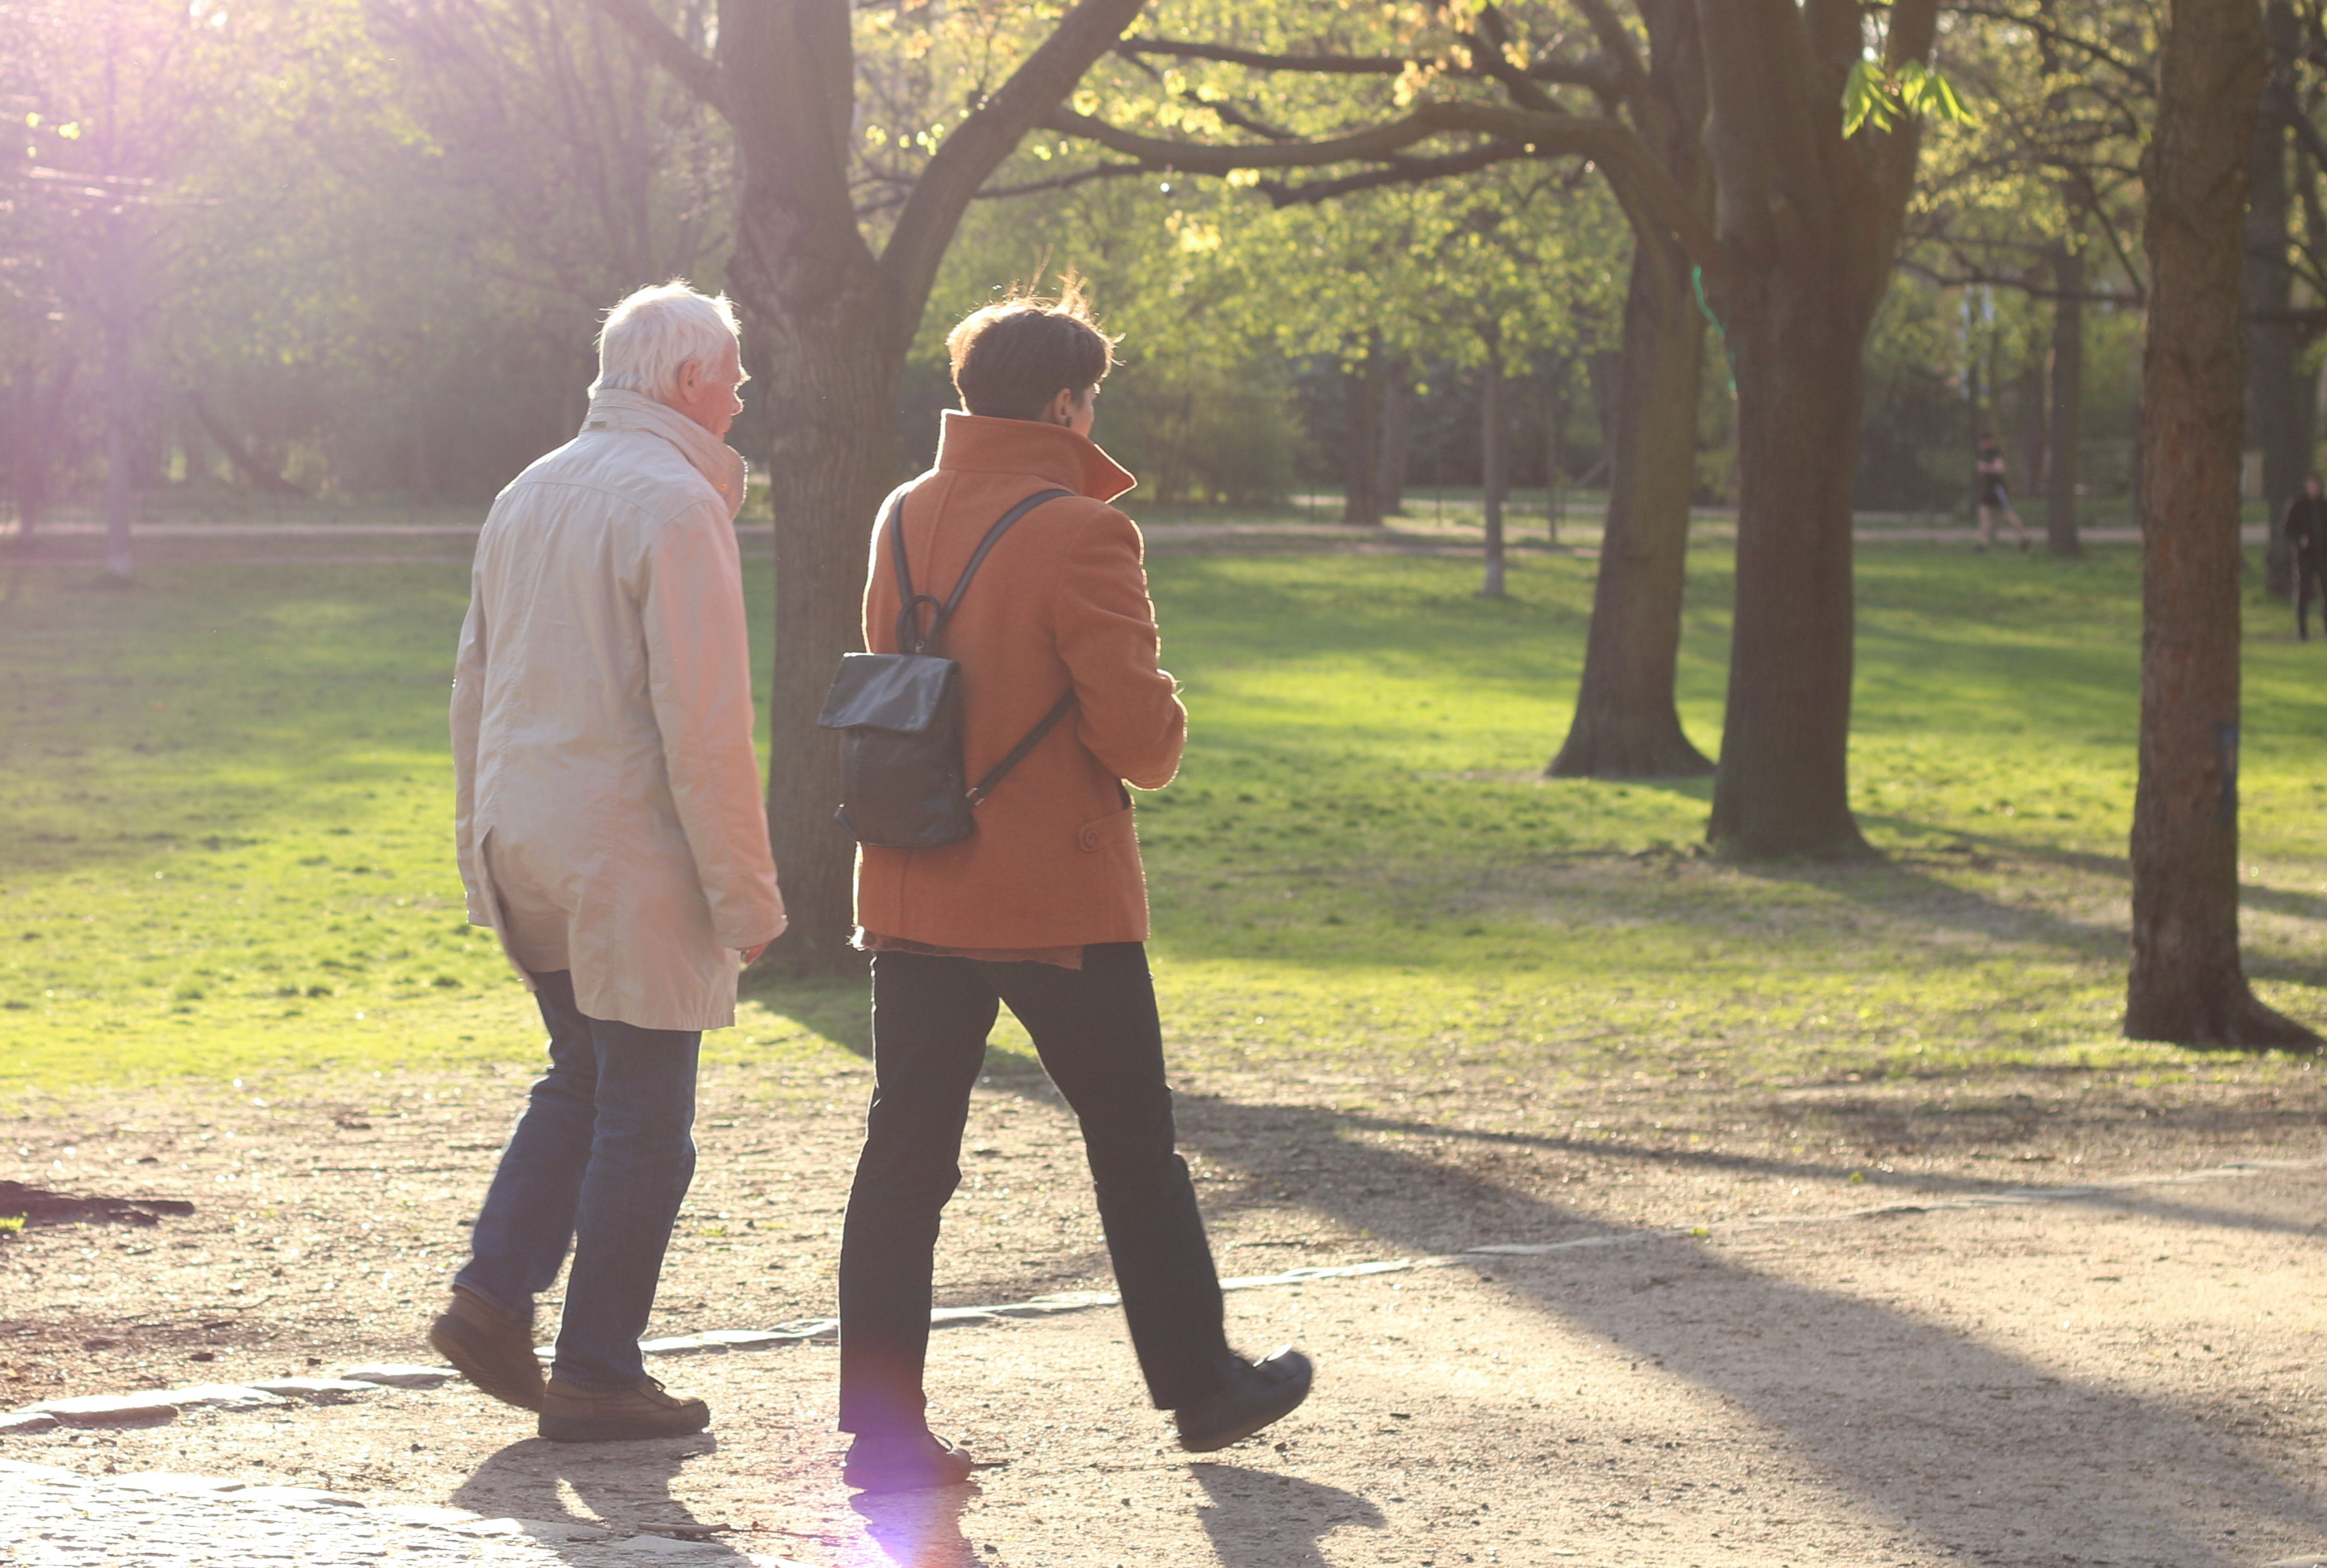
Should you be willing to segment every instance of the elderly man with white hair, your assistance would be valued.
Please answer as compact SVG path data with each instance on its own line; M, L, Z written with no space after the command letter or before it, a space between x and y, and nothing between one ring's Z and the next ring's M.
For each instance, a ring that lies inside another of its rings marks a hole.
M733 520L745 495L745 463L724 443L743 384L733 308L677 282L631 294L605 320L589 412L577 438L530 466L498 497L480 537L452 700L458 854L472 923L491 928L535 995L548 1031L549 1070L533 1087L475 1223L472 1255L429 1338L439 1353L491 1395L537 1413L540 1436L571 1442L696 1433L710 1420L703 1401L673 1396L645 1373L639 1352L672 1227L695 1168L692 1125L700 1031L734 1023L738 972L785 929L755 763L746 622ZM533 1354L534 1298L552 1284L570 1247L574 1258L548 1378Z

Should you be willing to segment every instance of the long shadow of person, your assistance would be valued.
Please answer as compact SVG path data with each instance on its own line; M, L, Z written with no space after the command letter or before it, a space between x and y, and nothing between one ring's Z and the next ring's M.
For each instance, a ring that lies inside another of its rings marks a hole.
M1201 1461L1191 1470L1210 1501L1201 1518L1221 1568L1325 1568L1317 1544L1328 1534L1346 1525L1381 1529L1385 1520L1376 1506L1350 1492L1283 1474Z
M959 1517L981 1490L973 1483L913 1492L855 1495L849 1503L853 1511L864 1521L866 1538L880 1555L870 1562L902 1568L964 1568L979 1561L972 1545L962 1534Z
M1668 1237L1608 1253L1583 1254L1498 1283L1507 1300L1582 1339L1721 1397L1758 1426L1761 1442L1799 1453L1824 1484L1925 1537L1934 1555L1965 1555L2016 1563L2047 1561L2172 1563L2178 1568L2237 1568L2248 1547L2213 1511L2236 1506L2293 1542L2327 1534L2327 1498L2247 1434L2257 1417L2230 1422L2165 1387L2145 1387L2098 1358L2073 1374L2036 1350L2016 1348L2011 1325L1941 1316L1952 1288L1934 1283L1930 1300L1888 1299L1788 1277L1783 1265L1753 1255ZM1482 1232L1550 1238L1605 1230L1605 1218L1414 1153L1344 1136L1355 1119L1328 1109L1192 1098L1182 1103L1182 1143L1223 1165L1301 1172L1307 1203L1397 1247L1436 1254L1475 1245ZM2113 1206L2185 1225L2196 1237L2224 1229L2294 1230L2268 1216L2247 1222L2225 1201L2189 1207L2142 1194ZM1946 1243L1935 1235L1892 1244L1944 1260ZM1225 1563L1317 1562L1317 1557L1229 1556ZM1787 1536L1770 1535L1772 1555L1787 1551Z
M491 1455L449 1499L453 1505L485 1515L550 1525L603 1526L622 1530L661 1526L665 1530L714 1526L726 1521L698 1519L687 1504L671 1496L671 1484L688 1461L717 1451L717 1439L707 1433L684 1438L596 1444L563 1444L535 1438L516 1442ZM591 1556L603 1537L567 1541L548 1531L534 1537L568 1558ZM706 1543L723 1549L689 1552L687 1560L708 1568L746 1561L722 1543ZM584 1512L577 1514L568 1504L560 1487L570 1489Z

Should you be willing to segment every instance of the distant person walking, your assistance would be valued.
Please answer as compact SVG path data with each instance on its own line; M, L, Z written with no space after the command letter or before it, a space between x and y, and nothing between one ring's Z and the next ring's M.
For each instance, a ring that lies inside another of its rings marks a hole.
M2007 488L2007 462L1994 435L1984 434L1979 438L1975 469L1977 513L1978 530L1977 550L1984 553L1993 546L1995 522L1998 513L2010 521L2022 552L2031 549L2031 536L2012 505Z
M971 1457L928 1430L923 1380L939 1215L959 1181L958 1154L967 1108L999 1006L1010 1007L1079 1122L1132 1343L1154 1405L1173 1411L1182 1448L1208 1451L1247 1437L1301 1404L1312 1380L1307 1358L1288 1349L1252 1364L1228 1349L1219 1284L1188 1170L1179 1154L1145 940L1149 925L1128 782L1147 789L1169 783L1181 759L1186 715L1164 670L1136 526L1107 504L1135 481L1088 438L1112 348L1070 287L1062 300L1016 299L973 313L948 338L953 375L967 411L945 413L935 469L898 490L879 518L864 595L864 634L874 653L895 652L905 631L895 553L902 551L914 595L950 596L990 527L1023 501L1053 490L995 543L943 630L938 651L959 663L966 698L966 778L981 779L1071 692L1075 705L977 807L974 834L939 848L863 848L855 892L862 946L872 951L874 1096L846 1214L838 1280L841 1338L840 1426L855 1435L843 1477L864 1490L906 1490L965 1479Z
M2322 497L2322 481L2316 473L2304 479L2302 493L2292 501L2285 515L2284 531L2289 546L2294 571L2294 597L2299 640L2308 640L2307 623L2311 602L2317 596L2322 603L2322 636L2327 636L2327 497Z
M722 440L739 409L742 375L732 306L676 283L632 294L607 316L589 410L577 438L531 465L500 495L481 534L452 701L459 859L472 923L492 928L535 995L548 1032L549 1060L506 1147L473 1230L473 1251L429 1338L435 1349L489 1395L538 1413L542 1437L583 1442L696 1432L709 1422L703 1401L673 1397L644 1372L640 1351L668 1239L696 1164L691 1132L700 1031L733 1023L739 970L785 929L759 787L745 617L733 519L745 495L745 464ZM574 1261L547 1384L532 1350L534 1298L555 1280L570 1246Z

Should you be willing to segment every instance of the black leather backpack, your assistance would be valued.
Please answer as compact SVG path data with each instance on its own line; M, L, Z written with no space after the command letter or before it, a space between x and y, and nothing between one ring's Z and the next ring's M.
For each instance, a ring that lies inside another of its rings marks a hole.
M962 672L959 664L935 652L951 616L988 552L1018 520L1035 507L1074 492L1051 488L1017 503L987 530L945 602L913 590L902 533L902 492L896 497L883 521L901 598L894 654L846 654L817 723L842 732L843 800L836 819L859 844L885 848L931 848L959 841L976 832L974 809L1077 704L1071 687L1003 759L973 785L967 784L963 746ZM921 626L923 607L934 611L925 632Z

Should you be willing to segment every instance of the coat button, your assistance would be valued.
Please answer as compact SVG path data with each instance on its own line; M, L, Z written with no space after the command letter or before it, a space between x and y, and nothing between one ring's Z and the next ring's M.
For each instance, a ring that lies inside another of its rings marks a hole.
M1098 831L1092 827L1085 827L1080 834L1080 841L1082 847L1088 850L1098 848L1101 838Z

